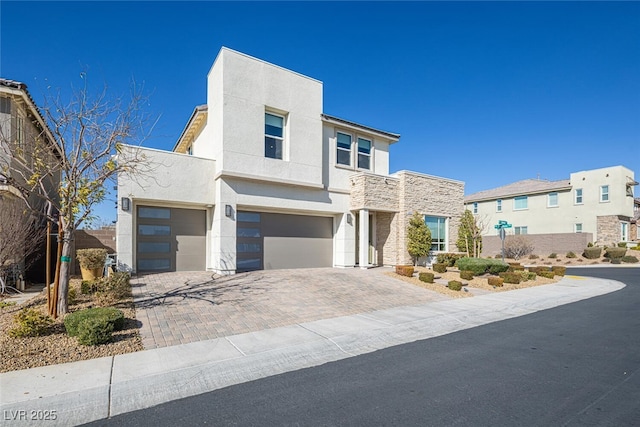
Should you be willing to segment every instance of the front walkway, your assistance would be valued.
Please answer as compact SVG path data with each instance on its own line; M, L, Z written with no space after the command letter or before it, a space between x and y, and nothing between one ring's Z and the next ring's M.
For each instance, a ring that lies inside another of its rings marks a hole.
M137 318L142 324L140 332L145 349L149 349L182 344L300 323L397 307L447 300L446 296L394 279L381 273L391 270L384 268L367 270L321 268L317 269L267 270L221 277L209 272L181 272L141 275L131 279Z

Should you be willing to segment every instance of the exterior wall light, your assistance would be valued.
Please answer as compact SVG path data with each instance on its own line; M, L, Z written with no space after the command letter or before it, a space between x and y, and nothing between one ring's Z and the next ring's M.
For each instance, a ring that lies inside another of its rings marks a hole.
M125 212L130 210L130 199L126 197L122 197L121 200L121 207L122 211L126 211Z
M225 204L225 216L230 218L232 217L233 211L232 206L227 204L226 206Z
M347 215L346 221L347 219L347 223L351 225L352 223L352 216L349 212Z

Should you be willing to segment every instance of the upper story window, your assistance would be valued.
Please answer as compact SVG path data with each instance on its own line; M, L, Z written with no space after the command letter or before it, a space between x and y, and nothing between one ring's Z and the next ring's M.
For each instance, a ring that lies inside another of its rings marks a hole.
M478 212L478 202L474 202L473 205L473 214L477 214Z
M556 192L552 193L550 193L548 194L547 203L548 201L547 206L550 207L557 207L558 205L558 193Z
M21 115L16 116L16 145L19 150L23 150L25 145L25 118Z
M336 136L337 143L336 162L338 164L350 166L351 164L351 154L352 136L348 134L340 132L337 132L337 138Z
M371 152L371 148L372 144L371 140L359 137L357 140L358 152L358 168L365 169L370 169Z
M0 113L7 114L11 114L11 99L7 97L0 97Z
M528 196L520 196L514 198L514 205L513 209L516 210L521 210L528 209Z
M608 185L604 185L600 187L600 202L608 202L609 200L609 187Z
M277 159L283 159L284 133L285 118L283 116L272 113L265 113L265 157Z
M502 212L502 201L503 200L500 199L496 200L496 212Z
M583 204L583 189L576 189L575 192L575 204Z

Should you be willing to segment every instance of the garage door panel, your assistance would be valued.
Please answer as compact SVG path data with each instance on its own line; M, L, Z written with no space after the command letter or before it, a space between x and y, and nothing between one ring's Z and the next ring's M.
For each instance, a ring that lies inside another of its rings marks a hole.
M332 253L333 243L332 239L320 238L284 237L264 237L264 269L271 269L305 268L324 267L331 267L333 262L333 257Z

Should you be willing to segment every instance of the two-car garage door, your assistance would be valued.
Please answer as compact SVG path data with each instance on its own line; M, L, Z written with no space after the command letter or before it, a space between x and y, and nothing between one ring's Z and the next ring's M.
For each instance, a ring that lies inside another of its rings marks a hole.
M181 271L205 271L206 245L206 214L204 210L172 208L165 207L137 206L136 264L138 272Z

